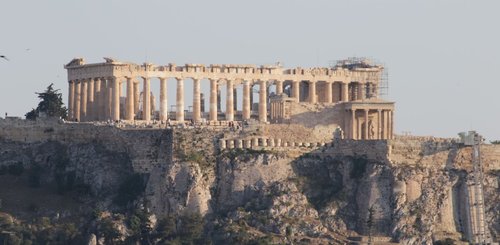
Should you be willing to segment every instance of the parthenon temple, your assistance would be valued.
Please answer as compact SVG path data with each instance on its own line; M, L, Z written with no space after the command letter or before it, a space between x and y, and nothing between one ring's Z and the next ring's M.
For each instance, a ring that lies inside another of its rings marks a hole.
M159 66L148 63L140 64L122 62L109 58L104 58L106 62L88 64L81 58L76 58L64 66L68 72L69 91L68 102L68 118L73 121L81 122L92 121L140 121L146 123L155 121L182 124L187 121L212 125L226 121L252 121L257 123L300 124L315 119L307 116L321 117L326 116L329 120L327 124L335 125L342 138L364 140L391 139L393 134L394 103L379 98L383 66L373 64L367 60L356 61L344 60L331 67L285 69L280 64L263 66L226 64L222 65L214 64L209 65L189 64L178 66L174 64ZM168 105L167 86L173 77L176 81L176 97L169 114ZM192 106L186 106L184 84L188 79L193 81ZM159 79L159 110L156 110L154 95L151 86L151 79ZM203 83L209 83L209 96L208 110L205 110L205 103L201 89ZM225 111L221 105L221 89L225 85ZM237 95L237 89L242 87L242 95ZM258 101L254 100L254 90L258 95ZM321 108L320 112L311 108Z

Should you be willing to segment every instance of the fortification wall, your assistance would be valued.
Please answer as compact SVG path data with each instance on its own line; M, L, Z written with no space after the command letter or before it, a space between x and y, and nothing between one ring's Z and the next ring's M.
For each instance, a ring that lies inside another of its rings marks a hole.
M467 147L457 143L457 139L447 138L424 137L408 136L398 136L394 139L388 141L389 151L389 158L392 163L403 164L413 166L419 166L425 168L443 168L448 169L453 168L471 171L472 169L471 161L472 147ZM500 145L484 144L481 147L482 162L485 170L500 170Z
M14 141L24 143L31 143L51 141L56 141L66 144L80 144L99 143L109 151L125 153L130 157L133 165L134 171L139 172L146 173L155 167L159 167L172 161L172 130L168 129L123 129L112 126L102 125L96 125L89 123L70 123L54 120L40 120L36 121L9 119L0 119L0 140Z

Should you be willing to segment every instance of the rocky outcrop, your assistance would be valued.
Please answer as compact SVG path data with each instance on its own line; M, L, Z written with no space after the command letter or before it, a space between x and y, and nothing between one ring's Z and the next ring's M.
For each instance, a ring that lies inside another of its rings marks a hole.
M282 148L220 150L216 146L219 139L230 136L261 134L261 131L228 132L197 128L165 130L135 129L121 129L105 126L82 125L81 131L74 125L39 125L39 129L23 124L10 130L4 124L0 130L0 166L6 178L0 179L3 184L39 183L40 188L56 198L58 191L77 193L72 196L62 195L65 200L78 199L78 207L64 211L57 208L40 208L33 212L15 208L16 204L13 200L4 200L2 210L11 213L13 219L39 216L79 218L86 241L100 243L104 239L99 231L103 225L88 214L98 209L121 221L113 225L119 228L121 241L132 234L130 220L115 213L131 214L139 207L160 220L165 217L197 213L204 217L204 235L215 243L246 243L255 242L288 243L348 243L355 237L374 236L406 244L427 244L447 238L462 240L468 231L466 198L469 188L466 181L471 170L471 149L459 145L451 139L419 138L399 137L390 141L335 141L323 147L294 149L293 153ZM500 226L500 147L487 145L482 147L485 178L485 199L488 228L495 239L499 238ZM141 192L136 196L126 196L124 205L117 204L116 200L124 186ZM25 171L17 177L9 172L15 173L19 164ZM5 188L0 188L0 194L11 196ZM95 238L89 239L90 234L95 234Z

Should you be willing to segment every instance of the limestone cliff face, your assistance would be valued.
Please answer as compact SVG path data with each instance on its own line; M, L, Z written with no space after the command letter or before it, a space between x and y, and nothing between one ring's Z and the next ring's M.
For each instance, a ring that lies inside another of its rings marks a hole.
M139 174L144 179L144 192L134 203L140 203L143 196L149 209L159 218L169 214L200 213L206 218L205 233L215 242L243 243L249 239L267 237L275 243L344 243L350 241L351 237L373 235L380 238L385 237L404 244L427 244L446 238L463 239L470 230L467 219L469 206L466 202L470 187L467 182L471 168L471 148L463 147L448 139L416 138L399 138L389 141L337 141L324 147L295 149L270 148L253 150L230 149L221 151L215 147L219 138L238 133L200 129L149 130L123 129L102 126L61 124L21 124L14 126L0 123L0 167L21 164L29 171L35 166L41 167L41 186L63 180L63 184L82 185L92 194L83 202L81 209L90 204L112 211L116 209L113 201L122 182L132 174ZM485 144L482 148L484 162L486 217L489 230L496 240L500 235L500 147ZM15 209L8 200L3 200L4 208L21 217L22 211ZM61 211L46 208L44 215ZM1 187L0 194L6 193Z

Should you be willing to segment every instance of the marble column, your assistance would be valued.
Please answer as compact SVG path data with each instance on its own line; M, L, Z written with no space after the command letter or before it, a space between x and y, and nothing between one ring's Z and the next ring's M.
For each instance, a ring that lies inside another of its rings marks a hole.
M315 103L317 102L316 93L316 81L310 81L309 84L309 94L308 99L310 103Z
M246 80L244 81L243 90L243 120L247 120L250 119L250 114L251 110L250 99L251 94L250 93L250 81Z
M364 83L358 83L358 100L365 100L366 98L366 84Z
M201 91L200 84L200 80L201 79L193 78L193 121L196 122L200 122L201 120L201 106L200 89Z
M369 114L369 110L367 109L365 109L364 112L364 123L365 121L364 130L364 139L366 140L370 139L369 136L369 128L368 126L369 122L368 124L369 116L368 118Z
M112 120L112 109L113 91L113 79L111 78L107 78L107 95L106 93L107 102L106 100L107 119Z
M176 121L183 123L184 121L184 80L181 78L176 78L177 82L176 104L176 110L177 108L176 115Z
M356 139L357 134L356 130L357 126L356 128L355 114L356 110L355 109L351 109L351 116L350 131L351 139Z
M391 118L391 120L389 120L390 126L389 133L390 131L389 139L393 139L394 137L394 112L392 109L389 113L389 115Z
M134 113L134 117L136 116L140 109L139 100L140 102L140 83L136 80L134 79Z
M74 119L74 115L73 117L74 111L74 100L73 102L75 95L74 96L75 90L75 81L69 81L68 102L68 120L70 120Z
M283 81L280 80L276 80L276 94L279 95L283 93Z
M118 77L113 77L112 84L112 108L111 106L112 112L112 119L113 121L117 121L120 120L120 90L119 92L120 84L120 78Z
M94 119L94 109L93 111L94 105L94 79L92 78L88 80L88 84L87 86L88 90L87 95L88 96L87 103L87 121L93 121Z
M168 119L168 108L167 89L167 79L165 78L160 78L160 121L167 121Z
M267 122L267 85L266 81L262 80L261 79L259 86L259 121L262 122Z
M81 89L80 87L81 95L80 116L80 121L86 121L87 119L87 80L83 80L82 78L81 83Z
M99 92L100 90L98 97L99 97L98 102L98 106L99 110L98 115L99 113L99 120L103 121L106 119L105 110L106 92L106 80L102 78L99 78Z
M209 114L209 120L212 121L217 121L217 100L218 96L217 89L217 80L215 79L210 79L210 95Z
M100 101L102 101L101 94L101 79L99 78L95 78L94 81L94 101L93 106L94 120L98 121L101 120L100 111L101 113Z
M325 90L326 96L325 101L326 99L326 103L332 103L333 101L333 95L332 88L333 84L334 83L326 81L328 82L325 82L326 89Z
M229 121L234 121L234 112L233 99L234 101L233 94L233 81L229 79L227 79L226 87L227 85L226 92L226 97L227 95L226 102L226 120Z
M299 101L300 103L300 81L292 81L292 97L296 99L298 103Z
M73 119L79 122L80 122L80 114L81 96L81 81L74 81L75 85L74 103L73 114Z
M382 132L382 122L381 113L381 109L378 109L377 112L377 139L383 139Z
M150 78L148 77L143 77L143 102L142 119L148 122L151 120L151 102L150 83Z
M348 102L349 100L348 101L349 96L348 85L350 85L346 82L343 82L341 85L341 101L344 102Z
M382 129L383 133L382 131L382 136L384 139L388 139L388 127L387 122L388 118L387 114L387 110L382 110L382 122L383 126Z
M134 120L134 94L133 81L131 77L127 77L127 86L126 109L126 120Z

